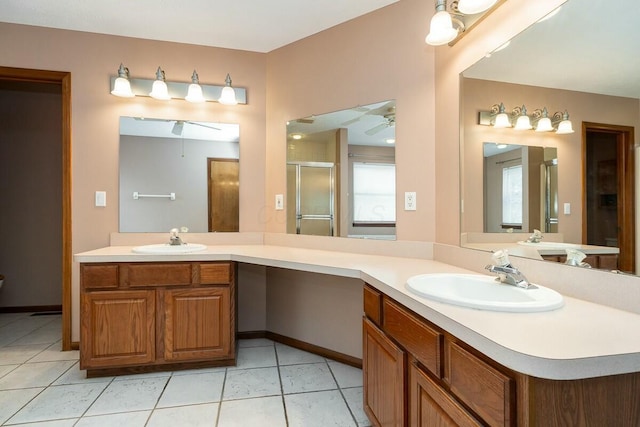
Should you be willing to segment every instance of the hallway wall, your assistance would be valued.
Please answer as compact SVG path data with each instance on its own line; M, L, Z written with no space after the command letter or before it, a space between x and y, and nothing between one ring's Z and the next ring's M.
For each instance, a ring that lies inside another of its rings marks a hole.
M0 290L0 309L8 307L27 307L61 305L62 236L62 141L61 120L62 114L61 87L57 85L10 82L0 82L0 274L5 276L4 286Z

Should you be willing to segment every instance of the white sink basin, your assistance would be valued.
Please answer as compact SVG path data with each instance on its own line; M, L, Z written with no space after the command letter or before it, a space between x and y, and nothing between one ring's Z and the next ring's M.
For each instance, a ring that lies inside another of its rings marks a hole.
M536 285L528 289L523 289L512 285L502 284L496 281L494 276L466 274L423 274L409 278L406 285L409 291L420 296L437 301L460 306L484 310L527 313L532 312L550 311L562 307L564 303L562 295L551 289Z
M536 243L524 241L518 241L517 244L525 246L536 247L540 249L551 249L549 250L558 249L563 249L572 248L577 249L581 247L581 245L571 243L557 242L540 242Z
M179 254L195 252L202 251L208 248L206 245L194 243L187 243L180 245L172 245L168 244L157 244L147 245L135 247L131 251L135 253L148 254Z

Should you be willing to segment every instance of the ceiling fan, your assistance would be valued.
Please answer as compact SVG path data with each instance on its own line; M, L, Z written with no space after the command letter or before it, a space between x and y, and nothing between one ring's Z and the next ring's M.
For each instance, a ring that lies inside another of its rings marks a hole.
M392 115L394 116L394 122L395 120L395 101L390 101L376 108L370 109L366 107L358 107L354 108L354 111L362 112L364 113L352 119L346 121L341 124L343 126L348 126L361 120L369 116L381 116L386 119Z
M365 134L371 136L375 134L380 132L389 127L395 126L395 108L393 108L393 112L391 112L383 116L384 122L372 128L365 131Z
M213 126L191 121L185 120L175 120L165 119L147 118L142 117L138 118L134 118L137 120L148 121L164 122L166 123L171 122L175 122L172 128L171 133L177 136L181 136L183 132L185 124L204 127L204 128L208 128L213 130L220 131L221 129Z

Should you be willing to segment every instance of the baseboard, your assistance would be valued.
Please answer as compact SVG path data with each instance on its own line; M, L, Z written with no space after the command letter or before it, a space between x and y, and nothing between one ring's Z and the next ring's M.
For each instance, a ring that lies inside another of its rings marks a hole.
M359 368L362 368L362 359L312 344L296 339L268 331L251 331L247 332L238 332L236 335L238 339L250 339L265 338L305 351L349 365Z
M35 312L33 313L42 312L62 312L62 305L46 305L44 306L31 306L9 307L0 307L0 313L14 313Z

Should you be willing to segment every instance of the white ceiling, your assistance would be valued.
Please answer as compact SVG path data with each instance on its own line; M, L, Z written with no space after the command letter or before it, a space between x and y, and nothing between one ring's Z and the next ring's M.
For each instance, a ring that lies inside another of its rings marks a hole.
M399 0L180 0L112 0L108 1L84 0L1 0L0 5L0 22L14 23L156 40L160 40L260 52L268 52L393 3Z
M640 6L637 0L569 0L561 8L560 12L551 18L533 25L515 37L507 48L483 59L462 74L467 77L536 86L555 88L625 97L640 98Z

